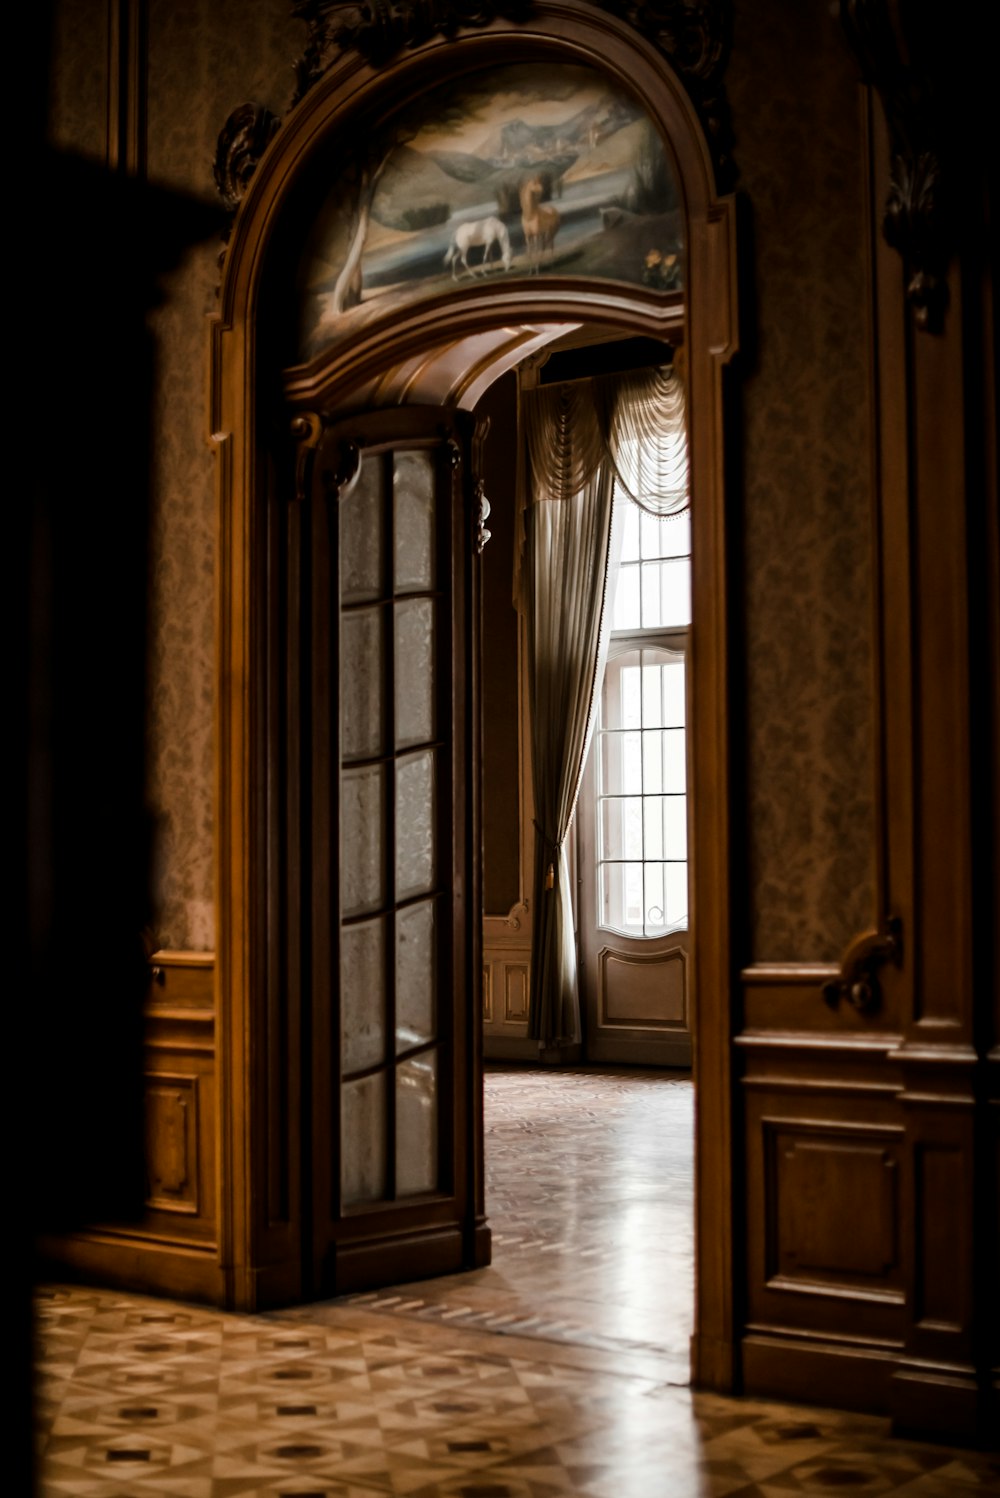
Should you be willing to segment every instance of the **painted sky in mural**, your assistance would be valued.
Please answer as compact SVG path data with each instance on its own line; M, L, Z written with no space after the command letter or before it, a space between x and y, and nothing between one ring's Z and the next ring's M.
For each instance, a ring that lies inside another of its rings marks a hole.
M300 271L300 356L307 359L372 316L451 288L513 276L551 275L608 278L666 292L679 290L683 280L683 220L673 173L659 135L635 101L594 70L543 63L520 63L434 90L371 136L338 179L313 226Z

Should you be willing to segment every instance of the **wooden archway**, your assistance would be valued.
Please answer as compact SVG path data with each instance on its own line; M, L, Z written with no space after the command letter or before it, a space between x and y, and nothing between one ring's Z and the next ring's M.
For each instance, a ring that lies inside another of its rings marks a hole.
M263 732L265 527L276 472L289 471L295 456L272 394L278 372L271 364L281 297L275 292L289 237L302 222L304 186L332 141L350 141L352 125L419 95L430 82L529 57L590 65L611 76L636 96L670 145L682 193L687 235L686 329L693 505L693 747L699 778L693 852L695 1064L697 1091L697 1309L692 1371L697 1382L722 1389L734 1384L732 1233L730 804L723 386L736 345L734 205L718 194L703 129L677 76L658 51L615 17L575 0L545 0L522 22L504 20L431 37L378 67L354 51L342 55L296 106L261 157L235 219L212 336L211 430L218 457L218 551L216 827L217 871L217 1003L220 1055L221 1249L231 1305L250 1308L300 1296L303 1214L302 1145L293 1108L298 1021L285 984L266 972L260 933L268 896L266 854L258 835L258 807L276 767L268 763ZM298 409L349 410L372 379L417 352L515 325L596 322L654 336L666 325L662 300L642 288L552 275L453 290L363 328L297 374L292 384Z

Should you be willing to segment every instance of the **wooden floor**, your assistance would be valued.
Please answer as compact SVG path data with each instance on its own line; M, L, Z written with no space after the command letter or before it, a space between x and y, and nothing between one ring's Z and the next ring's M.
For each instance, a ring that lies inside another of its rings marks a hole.
M383 1498L782 1498L790 1494L896 1494L914 1498L969 1498L1000 1492L1000 1460L891 1438L885 1420L754 1400L728 1399L687 1389L686 1341L691 1319L691 1087L679 1074L590 1072L533 1075L505 1070L487 1075L488 1165L496 1261L475 1274L267 1315L233 1315L113 1292L50 1285L39 1294L38 1391L40 1492L86 1498Z

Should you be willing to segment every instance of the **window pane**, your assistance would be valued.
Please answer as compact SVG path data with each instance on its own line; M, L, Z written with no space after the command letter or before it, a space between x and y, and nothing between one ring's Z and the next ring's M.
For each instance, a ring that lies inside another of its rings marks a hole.
M647 794L661 793L665 788L663 784L663 751L662 740L664 736L662 730L646 730L642 735L643 788Z
M343 1084L341 1091L341 1170L342 1198L345 1205L384 1199L386 1189L386 1092L384 1071L372 1076Z
M617 579L612 624L613 630L628 630L640 627L640 569L637 563L620 565Z
M345 612L342 619L341 654L341 696L342 758L347 761L375 757L383 751L382 700L382 609L377 607Z
M363 601L379 596L382 590L383 459L377 455L362 458L358 479L339 505L340 563L340 596L343 603Z
M620 671L621 693L621 727L626 728L638 728L642 726L642 714L643 708L642 699L644 686L640 666L624 666Z
M664 880L664 865L660 863L646 863L644 867L644 935L653 936L662 934L666 927Z
M651 560L659 558L688 556L690 552L690 510L686 509L677 515L660 519L641 512L641 552L643 560Z
M395 742L397 748L408 747L435 738L435 602L428 598L395 603L394 609L395 637Z
M404 909L397 914L395 966L396 980L396 1054L436 1038L436 966L435 903L432 899Z
M385 1060L385 917L344 928L341 934L341 1007L342 1069L345 1075L374 1066Z
M638 797L623 798L613 797L601 800L601 857L607 859L641 859L643 855L643 800Z
M660 666L663 710L662 727L683 727L686 721L685 678L685 664L682 658Z
M400 900L429 891L435 883L435 757L432 750L398 760L396 768L396 899Z
M686 758L685 731L682 729L662 730L660 735L662 746L662 777L659 789L666 793L683 793L686 789Z
M686 925L688 918L688 867L686 863L664 865L664 885L666 900L666 915L668 926L675 927Z
M435 1190L438 1184L438 1062L436 1049L397 1065L396 1073L396 1188L398 1198Z
M346 770L342 776L341 803L341 907L343 916L362 915L384 903L384 882L385 807L384 780L382 768L378 766L355 770Z
M434 529L434 458L428 451L397 452L394 456L394 584L396 592L425 591L435 587Z

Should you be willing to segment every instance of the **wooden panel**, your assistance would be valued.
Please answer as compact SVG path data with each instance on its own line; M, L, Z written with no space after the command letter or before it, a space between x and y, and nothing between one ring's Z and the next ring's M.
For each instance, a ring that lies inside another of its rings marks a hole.
M686 1029L688 1024L687 999L686 953L678 947L657 955L631 954L603 948L598 955L598 1010L600 1026L652 1029Z
M503 967L504 989L504 1019L506 1023L526 1024L528 1017L528 1001L529 967L523 963L505 963Z
M484 963L483 968L483 1018L484 1024L490 1024L493 1019L493 1000L492 967L490 963Z
M962 1229L964 1172L962 1154L959 1148L927 1143L917 1145L914 1159L918 1261L914 1300L914 1314L919 1323L932 1329L959 1331L962 1322L964 1233Z
M900 1283L898 1141L852 1129L824 1129L814 1126L785 1123L766 1126L768 1160L767 1265L770 1284L778 1277L784 1285L837 1286L845 1289Z
M190 1075L147 1074L145 1090L145 1149L148 1187L146 1201L148 1208L196 1215L199 1210L198 1185L198 1077Z

